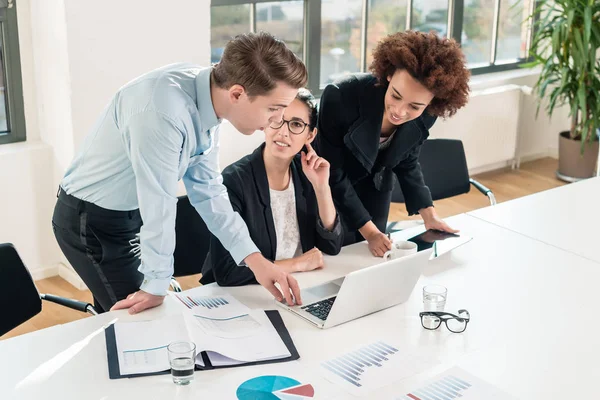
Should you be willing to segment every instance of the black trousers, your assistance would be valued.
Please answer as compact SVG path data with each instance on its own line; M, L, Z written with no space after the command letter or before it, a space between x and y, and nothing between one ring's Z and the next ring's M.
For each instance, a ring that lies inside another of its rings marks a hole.
M353 187L363 205L372 217L372 221L381 232L385 233L387 224L392 196L392 191L380 191L376 189L373 180L373 175L369 176L355 183ZM365 240L358 230L349 229L342 214L341 219L344 229L344 246L356 243Z
M140 258L139 235L142 222L139 210L129 211L120 211L108 210L66 194L63 190L59 189L58 199L54 211L52 222L54 233L59 246L69 262L90 290L94 298L94 305L99 313L107 311L118 301L138 290L144 277L138 270L141 262Z

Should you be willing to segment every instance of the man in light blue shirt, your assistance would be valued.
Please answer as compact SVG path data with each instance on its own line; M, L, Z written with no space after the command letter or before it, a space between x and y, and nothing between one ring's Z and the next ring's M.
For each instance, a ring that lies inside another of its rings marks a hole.
M250 237L244 221L233 211L223 184L218 162L219 144L219 123L226 118L241 132L248 135L265 128L272 122L281 120L284 108L291 103L307 78L305 66L282 42L265 33L240 35L226 46L221 62L210 69L188 64L169 65L140 76L120 89L99 118L62 180L53 220L55 236L64 254L92 292L96 308L102 310L128 308L133 314L162 303L172 277L177 193L177 182L182 178L190 200L210 230L230 252L241 268L250 267L259 282L279 300L284 298L293 305L292 294L300 304L299 289L296 280L261 256ZM284 295L275 287L278 282Z

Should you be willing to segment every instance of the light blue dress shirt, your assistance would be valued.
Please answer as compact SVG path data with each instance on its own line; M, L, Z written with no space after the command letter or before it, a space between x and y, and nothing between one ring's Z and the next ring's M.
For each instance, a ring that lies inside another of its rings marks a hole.
M210 91L210 69L188 64L172 64L150 72L137 78L120 89L102 114L83 144L60 184L67 194L107 209L126 211L139 209L144 223L140 231L141 263L139 270L145 277L141 289L154 295L165 295L173 270L173 256L175 245L175 226L178 180L183 179L190 200L205 222L208 228L223 244L239 265L250 254L259 251L252 241L243 219L233 210L223 183L218 161L219 145L219 121L213 108Z

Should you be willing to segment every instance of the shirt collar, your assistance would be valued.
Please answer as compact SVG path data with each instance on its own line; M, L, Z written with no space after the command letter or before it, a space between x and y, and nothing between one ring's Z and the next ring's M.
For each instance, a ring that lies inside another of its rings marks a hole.
M207 68L202 68L199 72L195 79L197 104L198 109L202 120L203 128L207 131L221 123L221 119L218 118L215 112L212 101L210 87L210 75L213 69L211 66Z

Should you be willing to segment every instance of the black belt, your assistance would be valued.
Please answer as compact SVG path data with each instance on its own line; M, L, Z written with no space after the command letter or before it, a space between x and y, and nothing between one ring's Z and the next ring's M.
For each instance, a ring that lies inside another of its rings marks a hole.
M124 211L112 210L101 207L90 202L85 201L68 194L59 186L57 197L60 202L71 208L78 210L78 212L88 212L92 214L113 218L126 218L130 219L134 215L140 211L138 210Z

